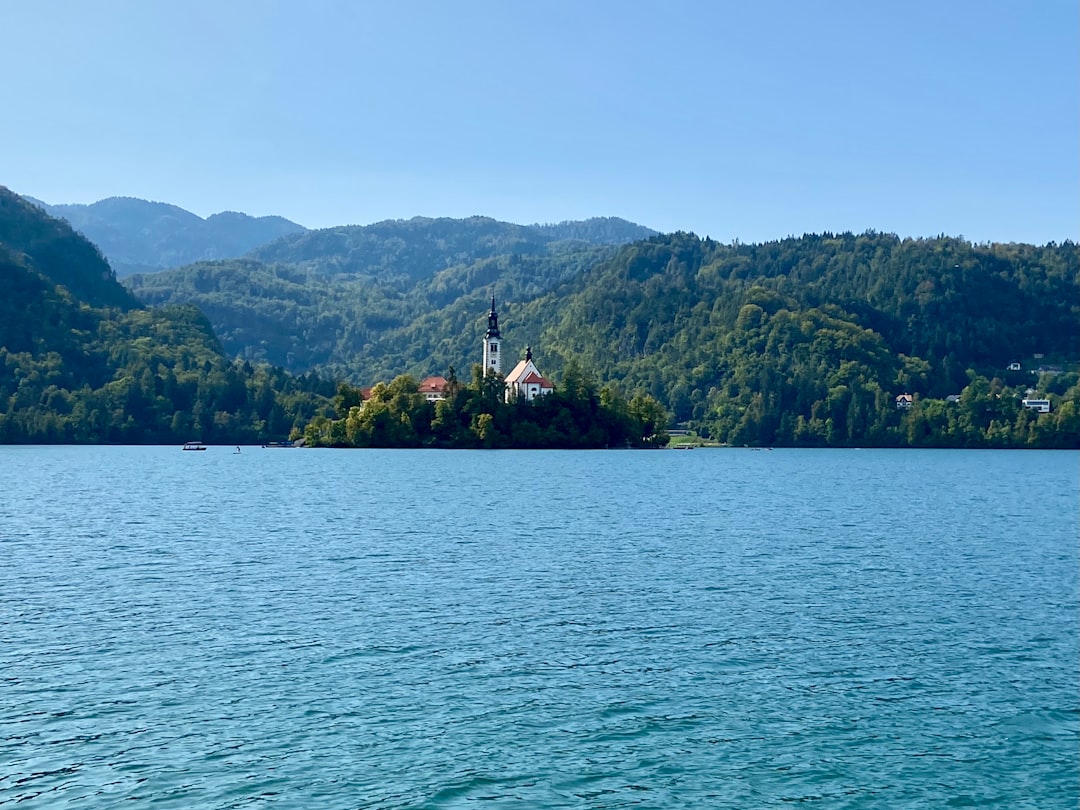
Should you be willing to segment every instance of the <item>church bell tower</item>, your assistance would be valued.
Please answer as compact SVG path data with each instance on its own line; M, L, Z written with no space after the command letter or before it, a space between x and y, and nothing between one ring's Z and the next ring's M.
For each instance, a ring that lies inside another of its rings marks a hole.
M495 306L495 298L492 294L491 303L491 308L488 315L488 325L484 341L483 356L483 366L485 375L490 371L501 374L501 352L500 348L501 340L498 325L498 317Z

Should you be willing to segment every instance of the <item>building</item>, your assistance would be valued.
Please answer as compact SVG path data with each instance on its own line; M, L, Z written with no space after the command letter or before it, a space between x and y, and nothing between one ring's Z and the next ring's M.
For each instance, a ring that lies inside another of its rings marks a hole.
M910 409L913 404L913 394L904 393L899 395L895 399L895 405L897 409Z
M418 388L418 392L424 396L426 401L432 402L442 400L446 398L446 390L448 382L443 376L428 376L421 381Z
M500 353L501 339L498 324L498 317L495 306L495 298L492 294L491 306L488 316L488 326L485 335L483 353L483 366L485 374L491 371L501 374L501 357Z
M1032 409L1039 413L1050 413L1051 409L1051 404L1049 399L1030 399L1026 398L1022 400L1022 405L1026 408Z
M522 398L528 401L553 392L555 386L543 376L533 361L531 347L526 347L526 357L518 363L505 378L505 401L510 402ZM501 336L498 324L498 316L493 294L488 315L488 324L484 338L482 363L485 374L490 372L501 373Z
M1020 371L1022 367L1020 362L1016 361L1008 363L1007 370L1012 371Z
M523 397L527 402L553 392L555 386L541 374L532 359L531 347L526 347L526 358L520 361L505 378L507 403Z

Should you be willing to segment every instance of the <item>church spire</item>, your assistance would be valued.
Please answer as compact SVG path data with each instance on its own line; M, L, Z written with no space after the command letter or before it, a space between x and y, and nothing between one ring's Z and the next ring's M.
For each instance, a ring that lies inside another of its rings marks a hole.
M491 308L488 315L488 325L484 340L483 357L483 367L486 373L490 372L501 373L500 334L498 324L498 317L495 307L495 298L492 294L491 301Z
M498 317L495 306L495 296L492 294L491 301L491 307L488 316L488 326L486 336L489 338L493 337L498 338L500 335L498 325Z

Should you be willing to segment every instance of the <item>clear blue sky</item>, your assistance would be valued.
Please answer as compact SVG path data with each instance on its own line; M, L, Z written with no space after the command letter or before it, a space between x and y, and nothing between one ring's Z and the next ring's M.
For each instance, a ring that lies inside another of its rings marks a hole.
M1075 0L849 2L526 0L419 0L275 2L268 0L33 1L0 4L6 69L0 125L0 184L51 203L86 202L117 194L170 202L205 216L223 209L285 216L310 227L367 223L392 217L485 215L521 223L617 215L666 231L681 229L723 240L759 241L808 232L876 229L906 236L963 235L975 241L1061 241L1080 237L1080 11Z

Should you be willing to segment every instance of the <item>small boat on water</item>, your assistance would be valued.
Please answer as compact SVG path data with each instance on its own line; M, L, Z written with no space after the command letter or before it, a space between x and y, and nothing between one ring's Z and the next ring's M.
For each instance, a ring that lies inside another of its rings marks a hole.
M193 441L189 441L184 444L182 448L185 451L203 451L207 450L207 446L201 442Z
M291 448L297 446L291 441L268 441L261 446L264 448Z

